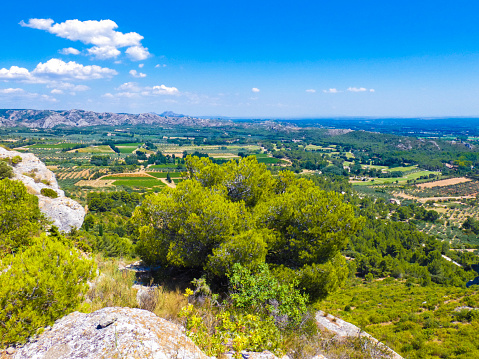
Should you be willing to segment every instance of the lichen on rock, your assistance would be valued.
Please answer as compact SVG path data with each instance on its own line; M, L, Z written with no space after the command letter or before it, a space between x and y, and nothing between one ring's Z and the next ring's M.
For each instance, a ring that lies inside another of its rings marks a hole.
M129 308L108 307L89 314L75 312L57 321L51 329L43 333L34 341L27 344L16 352L14 356L15 359L44 359L49 358L63 359L142 358L166 359L170 358L197 359L204 359L208 358L184 333L182 328L145 310Z

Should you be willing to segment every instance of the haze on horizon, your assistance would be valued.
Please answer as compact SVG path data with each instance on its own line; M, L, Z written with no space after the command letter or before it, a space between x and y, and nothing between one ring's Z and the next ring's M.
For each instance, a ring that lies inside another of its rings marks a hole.
M0 108L71 109L130 113L171 111L198 116L227 116L239 118L286 118L343 116L414 117L479 116L479 24L476 17L479 7L478 2L426 1L419 2L407 1L340 1L324 3L300 0L296 2L246 1L235 4L222 1L194 2L155 2L134 5L122 0L115 3L87 0L80 3L18 1L3 4L0 19L1 38L0 43Z

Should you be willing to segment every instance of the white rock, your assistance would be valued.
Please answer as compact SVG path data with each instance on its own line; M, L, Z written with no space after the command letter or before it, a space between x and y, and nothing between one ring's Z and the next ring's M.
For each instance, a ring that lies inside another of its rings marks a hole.
M47 168L35 155L28 153L22 153L15 151L8 151L0 146L0 158L12 158L19 155L23 160L13 167L14 177L11 179L23 181L29 193L36 195L39 199L39 205L40 209L53 224L58 227L61 232L69 232L73 227L80 228L83 223L85 215L85 210L80 204L64 195L64 191L60 189L56 180L54 173ZM42 188L48 188L58 192L58 197L54 199L41 195Z
M157 316L150 312L144 310L128 308L111 307L102 309L90 314L75 312L57 321L50 331L42 333L35 342L27 344L16 352L14 358L19 359L45 359L50 358L63 359L138 358L167 359L171 358L196 359L205 359L209 358L183 333L182 328Z
M384 349L390 353L392 359L403 359L402 357L384 344L380 342L369 334L364 331L353 324L350 323L319 310L316 314L315 318L318 325L320 329L325 329L334 333L335 333L338 338L353 337L361 336L362 337L368 338L371 342L379 347L379 349Z

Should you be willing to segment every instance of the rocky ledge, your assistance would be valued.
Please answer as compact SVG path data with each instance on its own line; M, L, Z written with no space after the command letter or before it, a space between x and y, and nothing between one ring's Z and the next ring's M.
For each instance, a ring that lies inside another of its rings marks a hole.
M0 158L13 158L17 156L21 157L22 161L13 166L14 180L19 180L23 182L27 188L28 192L35 195L39 198L39 205L40 209L53 224L58 227L60 231L66 232L70 231L73 227L79 228L83 223L85 215L85 211L83 207L72 199L65 197L64 193L59 187L53 172L48 169L35 155L28 153L22 153L15 151L10 151L0 147ZM42 195L41 190L45 188L57 192L58 198L52 198Z
M148 311L139 309L114 307L108 307L89 314L75 312L57 321L53 327L39 336L36 340L26 345L15 352L13 359L75 359L79 358L88 359L115 358L146 358L161 359L172 358L197 359L208 358L183 332L181 328L174 324L163 319Z

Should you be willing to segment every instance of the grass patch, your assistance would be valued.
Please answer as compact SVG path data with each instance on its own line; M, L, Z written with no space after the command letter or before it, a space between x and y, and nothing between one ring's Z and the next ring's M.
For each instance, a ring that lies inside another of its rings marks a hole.
M180 178L182 177L180 172L147 172L148 174L153 176L157 178L167 178L168 173L169 174L171 178Z
M156 187L164 187L165 185L164 183L158 180L151 178L147 178L135 177L133 178L126 177L122 178L119 178L113 182L113 185L118 186L141 187L149 188Z

